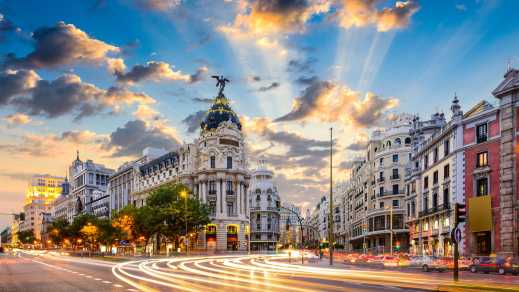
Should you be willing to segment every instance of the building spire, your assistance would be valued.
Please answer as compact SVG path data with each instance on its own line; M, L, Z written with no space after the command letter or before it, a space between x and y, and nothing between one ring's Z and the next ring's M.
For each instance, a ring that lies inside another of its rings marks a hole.
M79 150L76 150L77 157L76 158L77 161L80 161L79 154Z

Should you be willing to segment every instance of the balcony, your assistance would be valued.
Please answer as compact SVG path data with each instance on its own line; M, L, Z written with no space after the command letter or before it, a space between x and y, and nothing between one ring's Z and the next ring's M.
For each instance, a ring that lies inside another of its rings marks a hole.
M226 190L226 195L230 196L235 195L234 191L232 190Z
M209 190L208 193L210 195L216 195L217 193L217 191L215 190Z
M398 193L396 193L392 191L386 191L382 193L379 193L378 196L379 197L393 196L400 195L404 195L405 193L403 189L399 190L398 189Z
M422 217L434 214L441 211L450 210L450 206L447 202L446 204L441 204L425 210L419 212L419 217Z
M400 179L400 175L398 174L394 175L393 174L390 178L392 179L390 180L399 180Z
M385 181L385 178L384 177L380 177L377 179L377 183L380 183Z

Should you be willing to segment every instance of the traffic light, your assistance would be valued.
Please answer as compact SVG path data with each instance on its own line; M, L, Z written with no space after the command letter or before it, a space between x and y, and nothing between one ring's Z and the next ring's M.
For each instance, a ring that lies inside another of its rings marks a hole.
M456 225L458 224L466 221L466 205L464 204L456 203L455 217L455 221Z

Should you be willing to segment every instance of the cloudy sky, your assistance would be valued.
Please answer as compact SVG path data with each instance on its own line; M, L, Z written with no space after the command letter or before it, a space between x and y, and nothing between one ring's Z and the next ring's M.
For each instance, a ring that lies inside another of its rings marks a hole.
M199 123L216 92L211 74L222 74L232 81L225 91L242 120L247 138L251 169L259 157L264 157L275 171L282 198L305 207L311 206L327 189L329 128L333 126L335 135L335 174L337 179L346 179L348 162L357 155L372 129L383 126L392 115L403 112L418 114L425 118L435 111L447 112L454 92L459 96L465 109L484 99L494 102L490 92L500 81L508 63L519 66L519 27L516 21L518 1L464 0L449 1L321 0L146 0L16 1L0 0L0 201L0 213L20 210L27 178L34 174L63 175L78 149L82 159L89 158L113 168L138 156L144 147L151 146L173 149L179 144L190 141L198 135ZM0 219L0 228L9 219L3 215Z

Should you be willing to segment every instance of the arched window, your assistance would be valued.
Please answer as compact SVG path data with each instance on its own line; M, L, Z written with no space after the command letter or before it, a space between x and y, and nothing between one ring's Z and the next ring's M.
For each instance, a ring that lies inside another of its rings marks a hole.
M391 147L391 142L389 141L386 142L386 147Z
M261 192L261 191L258 187L255 191L256 194L260 194Z
M267 194L272 194L272 189L269 188L267 191Z
M405 144L407 145L411 144L411 139L412 138L408 137L406 138L405 139Z
M401 146L401 139L400 138L396 138L395 141L395 145L399 146L400 144Z

